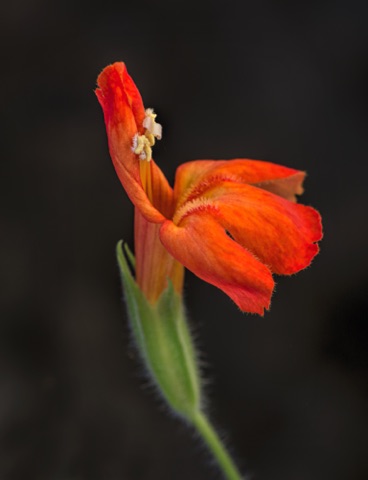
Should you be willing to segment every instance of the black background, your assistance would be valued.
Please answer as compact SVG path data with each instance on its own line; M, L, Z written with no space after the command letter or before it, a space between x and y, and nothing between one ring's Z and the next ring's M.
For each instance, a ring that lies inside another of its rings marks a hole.
M272 161L309 172L302 202L319 208L324 220L325 237L312 267L292 277L279 279L271 310L264 318L241 314L224 294L187 273L185 298L199 347L203 353L210 414L229 444L242 469L251 473L253 480L362 480L368 478L367 349L367 239L368 9L365 1L279 1L168 1L112 2L13 0L1 5L1 111L2 115L1 206L1 291L3 311L0 330L0 479L102 480L211 479L222 478L190 430L169 416L145 381L129 337L114 253L115 243L122 238L133 244L133 209L117 179L108 154L102 114L93 92L97 75L106 64L124 59L148 107L155 107L165 132L153 156L172 182L177 165L191 159L247 157Z

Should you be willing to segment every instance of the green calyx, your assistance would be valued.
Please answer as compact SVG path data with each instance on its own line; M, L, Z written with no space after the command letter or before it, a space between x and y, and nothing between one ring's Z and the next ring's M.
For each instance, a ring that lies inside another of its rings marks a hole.
M117 248L117 258L120 269L129 319L133 335L138 349L148 371L159 392L172 410L188 421L197 431L216 459L227 480L241 480L241 475L226 449L201 408L201 395L200 380L195 351L185 315L185 312L181 296L177 293L170 282L165 290L155 304L149 303L135 281L128 263L134 270L135 258L126 245L119 241Z
M117 246L117 257L123 285L130 324L137 347L151 377L165 400L174 411L189 420L193 418L200 409L201 399L200 382L195 351L185 316L185 312L181 296L176 292L170 282L168 286L154 305L148 302L133 278L127 259L134 269L134 256L126 246L120 241Z

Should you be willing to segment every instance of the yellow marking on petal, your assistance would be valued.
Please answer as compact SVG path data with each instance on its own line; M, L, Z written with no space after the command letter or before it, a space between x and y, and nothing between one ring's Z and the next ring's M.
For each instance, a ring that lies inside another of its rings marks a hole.
M192 213L206 210L218 211L219 209L217 205L215 204L213 200L204 197L200 197L188 202L181 206L175 213L173 219L173 223L177 225L183 220L183 218L191 214Z

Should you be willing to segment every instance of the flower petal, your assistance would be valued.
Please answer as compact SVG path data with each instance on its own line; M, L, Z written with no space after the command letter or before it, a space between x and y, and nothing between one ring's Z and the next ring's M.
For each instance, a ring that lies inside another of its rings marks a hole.
M133 139L136 134L142 134L144 130L143 123L145 116L145 111L139 91L127 71L124 63L118 62L105 68L98 77L96 95L103 109L108 139L110 153L115 168L120 180L130 199L139 209L147 220L156 223L164 221L165 217L151 203L142 187L139 168L139 157L132 151ZM172 199L172 190L157 165L152 161L152 174L156 181L153 190L157 192L161 203L163 197Z
M186 267L202 279L216 286L225 292L238 306L241 310L262 315L269 306L274 284L270 270L245 249L229 237L222 226L213 218L211 208L205 206L184 218L179 226L170 221L166 221L160 228L160 238L163 244L170 254Z
M99 88L95 91L104 112L106 124L115 124L117 128L122 127L121 135L129 137L129 144L134 134L138 132L143 133L143 121L145 117L145 110L140 93L127 71L125 64L121 61L108 66L102 71L98 77L97 82Z
M322 229L320 215L313 208L297 204L257 187L231 182L222 182L221 184L210 186L197 201L183 206L180 213L182 218L186 215L190 215L196 203L209 202L217 208L216 217L219 223L229 232L233 239L254 254L263 263L269 266L273 273L284 274L292 274L308 266L319 250L318 246L314 243L322 238ZM181 222L178 215L176 215L176 223Z
M246 159L235 159L233 160L199 160L185 163L178 168L176 175L174 191L179 205L200 195L202 189L206 184L219 183L227 180L239 183L253 184L278 195L291 201L296 201L295 195L299 195L303 193L302 184L305 176L304 172L263 161Z

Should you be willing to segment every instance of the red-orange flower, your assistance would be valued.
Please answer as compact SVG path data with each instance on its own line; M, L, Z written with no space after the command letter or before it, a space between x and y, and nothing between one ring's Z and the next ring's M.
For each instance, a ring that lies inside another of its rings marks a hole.
M224 291L244 311L262 314L269 306L274 284L272 273L288 275L307 267L318 252L317 242L322 236L321 220L317 210L296 203L296 195L301 195L305 173L268 162L244 159L227 160L199 160L182 164L177 171L173 190L151 156L151 150L156 138L161 138L161 129L152 110L145 110L140 94L123 63L116 63L105 68L98 78L97 96L104 112L110 152L117 173L128 195L136 208L135 223L136 281L151 302L157 300L170 278L178 292L182 291L183 265L201 278Z

